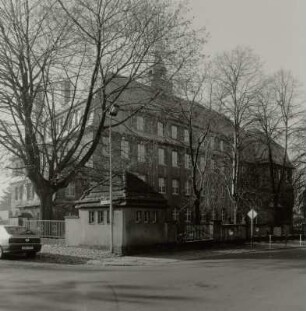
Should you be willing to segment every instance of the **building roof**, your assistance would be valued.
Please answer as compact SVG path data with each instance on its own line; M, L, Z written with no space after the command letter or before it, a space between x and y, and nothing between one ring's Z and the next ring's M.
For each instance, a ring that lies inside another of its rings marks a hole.
M263 133L258 130L252 130L247 133L248 137L246 140L246 146L243 151L242 159L248 162L264 164L265 163L269 163L269 153L268 144L266 143L266 139ZM280 145L273 140L272 140L270 144L272 153L272 157L274 164L282 166L284 165L289 168L295 168L292 164L289 159L288 154L285 155L285 149Z
M114 207L135 207L160 208L167 208L167 202L163 195L155 191L150 185L131 173L126 171L122 174L118 175L113 178L113 201ZM75 207L81 209L100 208L104 206L109 206L109 184L107 183L103 185L99 185L94 188L86 195L83 198L76 202Z

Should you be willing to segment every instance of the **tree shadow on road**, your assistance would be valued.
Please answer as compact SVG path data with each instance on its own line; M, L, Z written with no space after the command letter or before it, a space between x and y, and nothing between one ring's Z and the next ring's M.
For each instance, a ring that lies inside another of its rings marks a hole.
M198 297L179 295L181 296L165 294L161 286L155 286L120 284L110 284L105 281L60 281L47 284L43 280L39 281L27 281L23 280L5 286L0 284L0 291L5 293L0 302L0 310L10 311L14 310L31 311L36 310L53 311L55 310L60 311L73 310L70 308L75 307L75 310L80 310L81 305L86 310L97 310L96 307L100 306L102 310L108 310L108 306L133 304L134 305L149 305L155 308L159 308L164 302L179 303L186 301L191 301L198 300ZM21 306L18 301L22 302L22 308L16 310L16 305Z

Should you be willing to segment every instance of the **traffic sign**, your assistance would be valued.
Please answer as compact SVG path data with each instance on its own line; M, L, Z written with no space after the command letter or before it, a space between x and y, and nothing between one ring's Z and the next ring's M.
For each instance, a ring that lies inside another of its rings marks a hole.
M258 213L257 214L256 210L252 209L247 213L249 214L247 214L250 219L252 220L257 217Z

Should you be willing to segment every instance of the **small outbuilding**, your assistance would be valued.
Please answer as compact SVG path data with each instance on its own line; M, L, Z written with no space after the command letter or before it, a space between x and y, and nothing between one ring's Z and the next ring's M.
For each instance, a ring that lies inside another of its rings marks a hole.
M163 195L157 192L149 185L130 172L126 172L113 178L113 244L114 252L120 254L125 254L137 249L170 242L175 239L175 233L166 222L166 214L167 202ZM84 196L81 200L77 201L75 207L78 209L79 217L66 217L66 244L72 246L83 245L109 249L110 243L109 184L96 186Z

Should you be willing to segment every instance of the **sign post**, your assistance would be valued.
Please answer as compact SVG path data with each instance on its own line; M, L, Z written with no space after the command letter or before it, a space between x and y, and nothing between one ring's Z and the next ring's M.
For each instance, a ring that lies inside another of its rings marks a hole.
M251 237L251 247L253 247L253 240L254 224L254 220L257 216L258 215L256 211L253 209L252 209L247 213L249 214L247 214L251 221L251 229L250 227L251 231L250 229Z

